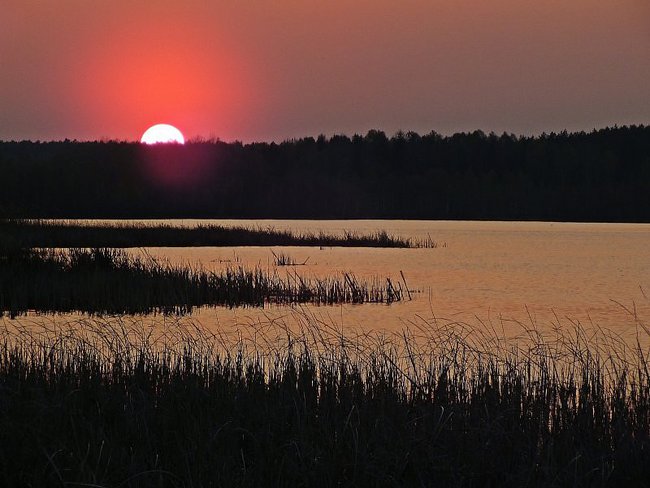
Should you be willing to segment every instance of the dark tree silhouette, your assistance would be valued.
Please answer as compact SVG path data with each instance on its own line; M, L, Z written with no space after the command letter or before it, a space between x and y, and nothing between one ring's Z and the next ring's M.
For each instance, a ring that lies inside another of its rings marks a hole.
M111 142L0 142L0 217L60 218L225 217L256 218L358 218L553 220L565 221L629 221L650 222L650 127L630 126L575 133L543 134L537 137L488 134L478 131L443 137L434 132L423 135L400 132L389 138L383 131L371 130L364 136L310 137L278 143L198 142L179 145L144 146L137 143Z

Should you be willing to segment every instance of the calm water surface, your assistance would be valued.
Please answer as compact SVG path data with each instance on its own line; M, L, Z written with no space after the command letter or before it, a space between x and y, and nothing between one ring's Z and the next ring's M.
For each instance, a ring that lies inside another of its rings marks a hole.
M280 273L297 273L308 276L320 276L349 271L364 277L380 276L400 280L400 270L405 275L409 288L417 291L411 301L390 305L351 305L332 307L310 307L311 311L343 326L396 330L413 323L431 322L435 318L469 322L489 322L509 334L521 329L517 322L544 328L576 322L603 327L622 334L634 334L635 321L624 307L637 312L639 319L647 323L650 314L650 258L650 224L599 224L511 222L371 221L185 220L169 222L191 226L201 223L270 227L298 231L325 231L335 233L352 230L362 233L383 230L406 237L431 237L445 246L432 249L307 248L303 247L273 248L291 256L298 262L307 261L304 266L278 268ZM201 248L152 248L148 251L176 262L199 264L210 270L235 265L274 267L271 247L245 247L225 248L205 247ZM213 326L286 316L291 312L285 307L269 307L262 311L251 309L210 309L198 314L201 321Z

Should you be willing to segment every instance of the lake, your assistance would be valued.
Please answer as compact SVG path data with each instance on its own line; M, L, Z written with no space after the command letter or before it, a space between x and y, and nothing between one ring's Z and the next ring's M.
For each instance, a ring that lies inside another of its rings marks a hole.
M633 312L644 323L650 315L650 224L432 221L385 221L189 220L172 220L164 222L191 226L202 224L233 225L334 233L349 231L364 233L380 230L406 237L425 238L429 235L440 244L436 249L408 249L221 247L179 248L149 248L148 253L178 263L189 263L211 269L242 265L275 268L272 251L285 253L304 265L276 267L278 272L316 277L350 271L360 277L390 277L393 282L402 282L402 272L412 293L412 300L390 305L348 305L332 307L302 307L340 328L381 329L397 332L405 327L425 327L439 320L488 326L509 337L534 324L540 330L551 330L554 326L569 327L574 324L606 329L632 340L638 330ZM290 320L290 308L272 306L264 309L206 309L197 314L197 320L210 327L223 327L277 319Z

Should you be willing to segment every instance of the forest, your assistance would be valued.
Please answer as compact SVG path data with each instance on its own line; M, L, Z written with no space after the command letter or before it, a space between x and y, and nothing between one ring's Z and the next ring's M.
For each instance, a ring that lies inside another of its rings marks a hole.
M628 126L573 133L566 132L527 136L486 134L481 131L443 136L435 132L424 134L398 132L390 137L380 130L370 130L366 135L309 137L281 142L246 143L196 139L182 145L169 144L149 146L134 142L22 141L0 141L0 218L190 218L443 219L650 222L650 126Z

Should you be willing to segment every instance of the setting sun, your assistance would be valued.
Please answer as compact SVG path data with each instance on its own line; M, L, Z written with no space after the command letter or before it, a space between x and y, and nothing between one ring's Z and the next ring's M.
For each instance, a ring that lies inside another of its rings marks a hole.
M180 130L173 126L168 124L158 124L151 127L145 131L141 138L141 143L149 144L166 143L173 143L184 144L185 140L183 135Z

